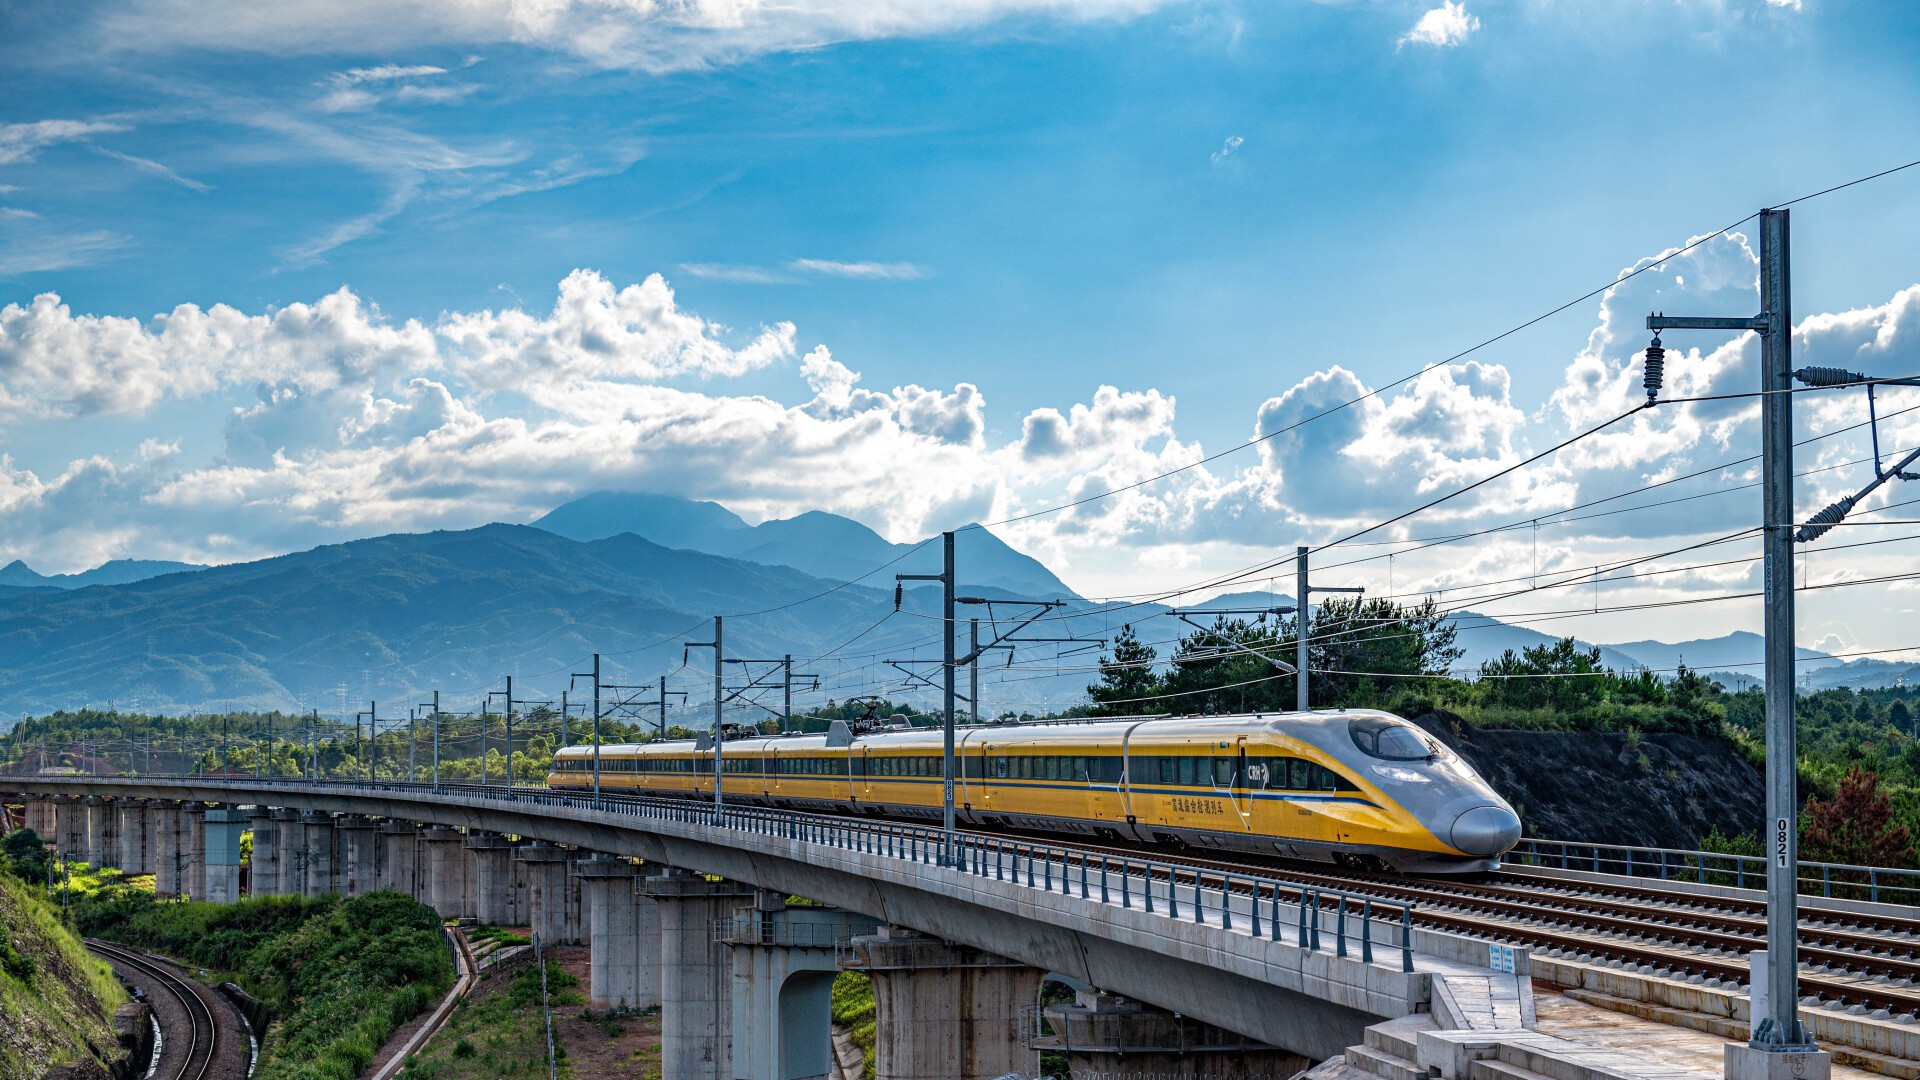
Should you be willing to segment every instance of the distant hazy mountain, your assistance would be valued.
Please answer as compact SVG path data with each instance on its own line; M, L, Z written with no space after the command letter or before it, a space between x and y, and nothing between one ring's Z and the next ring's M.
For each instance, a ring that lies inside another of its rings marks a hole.
M709 613L757 611L818 595L805 606L740 620L726 627L730 656L821 653L852 636L892 606L891 589L849 587L818 597L832 586L797 571L664 547L628 534L585 544L525 526L494 525L468 531L379 537L253 562L97 589L25 592L0 597L0 710L10 712L138 700L148 708L297 707L304 703L338 711L342 683L349 701L406 699L435 688L472 697L504 675L563 671L594 651L619 655L623 671L652 674L679 666L682 637L710 637ZM926 633L919 620L899 620L873 639L878 647ZM535 688L556 693L563 676L543 678Z
M0 568L0 586L29 587L44 586L65 589L81 588L93 585L120 585L143 580L161 575L206 569L196 564L158 560L121 559L110 561L92 569L75 574L55 575L42 575L34 571L22 561L16 560Z
M1502 623L1493 617L1471 612L1461 612L1452 618L1459 630L1455 642L1464 652L1454 666L1457 671L1477 672L1483 662L1497 658L1509 649L1517 654L1530 647L1555 644L1565 636L1546 633L1529 628ZM1625 646L1612 646L1601 644L1601 664L1619 672L1651 665ZM1576 638L1576 646L1589 650L1596 644Z
M862 523L834 514L816 511L751 526L719 504L646 493L598 492L566 503L531 523L535 527L585 542L630 533L664 546L706 552L766 565L788 566L819 578L891 587L893 573L938 573L941 560L940 544L933 543L902 559L915 545L890 543ZM969 528L955 540L961 588L996 589L1018 596L1036 598L1073 597L1073 592L1040 562L1011 548L986 529Z
M1701 671L1725 669L1758 673L1764 660L1764 640L1761 635L1745 631L1737 631L1720 637L1672 643L1650 640L1621 643L1613 647L1639 658L1644 664L1657 670L1674 668L1683 662L1691 669ZM1838 659L1819 651L1801 648L1795 650L1803 671L1840 663Z

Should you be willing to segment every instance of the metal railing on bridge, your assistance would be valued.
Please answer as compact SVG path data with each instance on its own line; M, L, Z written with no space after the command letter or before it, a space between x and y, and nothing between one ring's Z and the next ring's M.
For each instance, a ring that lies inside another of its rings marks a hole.
M1678 849L1542 840L1527 838L1504 858L1509 865L1535 866L1754 889L1766 887L1767 859L1760 856ZM1807 861L1799 862L1798 878L1802 895L1905 904L1920 903L1920 870Z

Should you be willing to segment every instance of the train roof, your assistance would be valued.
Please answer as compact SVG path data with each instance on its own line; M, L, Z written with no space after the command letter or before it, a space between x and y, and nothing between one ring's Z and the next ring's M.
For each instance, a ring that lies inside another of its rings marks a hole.
M1320 729L1364 715L1393 716L1376 710L1342 709L1302 712L1097 718L1006 724L961 725L955 729L958 740L966 746L1022 747L1112 740L1132 730L1134 738L1237 736L1259 731L1294 733ZM829 746L827 733L775 735L750 735L728 739L723 745L725 754L838 750L845 746ZM943 748L945 732L939 727L902 729L885 729L854 737L853 744L873 749ZM606 744L602 753L645 754L708 753L696 740L670 740L636 744ZM591 757L591 745L566 747L556 752L557 757Z

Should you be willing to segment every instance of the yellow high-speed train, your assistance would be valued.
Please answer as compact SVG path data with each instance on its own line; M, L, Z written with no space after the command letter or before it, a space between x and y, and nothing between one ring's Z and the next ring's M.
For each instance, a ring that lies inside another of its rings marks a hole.
M955 816L968 825L1251 852L1412 872L1474 872L1492 869L1521 836L1517 814L1473 769L1430 735L1399 717L1378 711L1344 710L1231 716L1154 717L962 727L956 737ZM937 729L884 728L860 732L838 721L828 734L729 737L720 744L725 799L742 804L939 821L943 807L942 733ZM602 792L712 798L714 750L707 740L602 746L599 755ZM576 745L558 751L548 783L555 790L592 788L594 748Z

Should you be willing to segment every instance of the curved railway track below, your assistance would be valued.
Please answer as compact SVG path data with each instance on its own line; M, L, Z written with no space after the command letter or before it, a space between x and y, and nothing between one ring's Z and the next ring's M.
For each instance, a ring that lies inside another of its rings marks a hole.
M154 1053L157 1059L149 1076L154 1080L238 1080L248 1074L250 1050L230 1007L210 988L176 973L169 963L126 947L96 939L86 939L88 949L109 962L128 981L144 989L154 1007L162 1035ZM238 1040L239 1072L231 1071L229 1044Z

